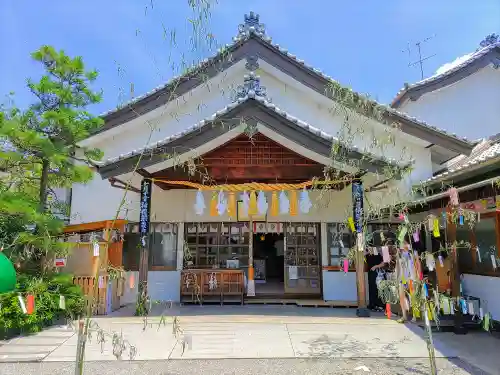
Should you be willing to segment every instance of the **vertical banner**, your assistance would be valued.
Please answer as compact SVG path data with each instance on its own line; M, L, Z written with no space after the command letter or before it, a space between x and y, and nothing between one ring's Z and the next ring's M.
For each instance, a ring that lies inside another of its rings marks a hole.
M147 281L149 255L148 246L148 240L150 225L151 200L152 186L152 181L144 178L141 183L140 210L139 228L141 248L140 250L139 271L139 276L140 290L142 285Z
M352 183L352 192L353 214L353 218L355 230L357 233L361 233L363 229L363 183L359 180L354 180Z

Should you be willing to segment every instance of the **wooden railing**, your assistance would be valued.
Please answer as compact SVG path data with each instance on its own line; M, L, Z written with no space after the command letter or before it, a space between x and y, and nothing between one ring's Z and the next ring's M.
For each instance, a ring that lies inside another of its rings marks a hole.
M92 311L93 315L106 315L120 307L120 296L123 290L123 281L121 280L110 280L109 275L104 275L101 289L98 284L98 280L96 277L88 276L77 276L73 278L73 284L80 286L85 297L85 311L88 311L89 305L92 305Z
M198 303L217 302L222 305L226 302L238 302L243 304L244 292L244 273L242 270L216 269L191 269L187 270L183 270L181 274L181 303Z

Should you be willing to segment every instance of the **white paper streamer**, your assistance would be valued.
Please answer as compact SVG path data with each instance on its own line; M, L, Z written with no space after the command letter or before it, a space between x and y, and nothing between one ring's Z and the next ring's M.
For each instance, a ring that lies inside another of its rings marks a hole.
M100 247L98 242L94 242L93 247L93 253L94 257L98 257L100 253Z
M479 246L476 247L477 258L481 264L482 261L481 256L479 248Z
M309 213L310 210L312 206L312 204L309 197L309 194L305 187L304 187L301 193L300 194L300 199L299 206L300 212L305 214Z
M205 203L204 198L203 192L200 190L198 190L196 197L194 208L195 208L195 213L198 215L203 215L204 211L206 207Z
M288 198L285 192L283 191L281 191L279 197L279 204L280 214L285 214L285 215L289 213L290 203Z
M263 191L260 191L258 195L257 201L257 205L258 211L260 215L264 215L267 213L268 207L268 203L265 195Z
M339 245L342 250L344 247L343 241L341 240L337 241L339 242Z
M484 311L482 307L480 308L479 309L479 316L481 320L484 318Z
M249 205L250 197L248 192L244 191L241 195L243 212L243 215L246 216L248 215Z
M24 314L27 314L27 309L23 298L19 293L18 298L18 300L22 311L23 311Z
M493 270L496 270L497 269L496 258L494 254L491 254L491 258Z
M217 205L217 211L219 215L220 216L224 215L227 209L227 199L226 199L222 190L220 190L218 194Z

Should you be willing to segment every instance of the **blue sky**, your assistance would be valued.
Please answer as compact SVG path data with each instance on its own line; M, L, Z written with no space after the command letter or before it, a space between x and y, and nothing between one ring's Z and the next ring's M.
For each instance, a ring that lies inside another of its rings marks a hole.
M408 57L407 44L433 36L423 47L423 55L437 54L426 62L424 68L426 76L432 75L440 66L476 49L483 38L490 33L500 33L500 1L496 0L420 0L416 1L396 0L369 1L297 0L220 0L212 5L209 29L218 43L229 43L245 13L251 10L258 12L273 40L304 60L357 91L368 94L386 104L405 83L420 80L420 70L416 67L408 67L408 62L417 60L416 52ZM17 104L24 107L32 99L25 87L26 77L38 78L41 72L38 66L30 60L29 54L43 44L49 44L72 55L81 55L89 68L95 68L101 73L96 87L104 89L104 101L91 110L97 113L113 108L121 101L130 97L131 83L137 96L170 79L173 72L172 64L181 62L183 53L190 62L210 54L206 47L192 53L186 40L190 37L192 24L188 21L193 16L187 0L92 0L80 1L52 0L49 7L45 2L21 0L2 0L0 7L0 96L14 90ZM177 46L173 48L170 40L171 30L175 30Z

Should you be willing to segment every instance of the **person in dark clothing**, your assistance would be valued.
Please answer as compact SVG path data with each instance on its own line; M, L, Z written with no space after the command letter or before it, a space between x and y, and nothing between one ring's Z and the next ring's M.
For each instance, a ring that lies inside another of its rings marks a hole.
M377 276L379 271L382 271L385 266L385 264L381 255L367 254L366 256L366 260L368 267L368 275L369 303L368 308L371 310L383 311L383 304L378 294L377 281Z

